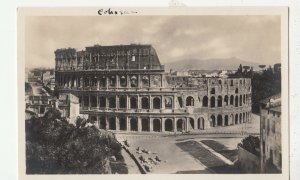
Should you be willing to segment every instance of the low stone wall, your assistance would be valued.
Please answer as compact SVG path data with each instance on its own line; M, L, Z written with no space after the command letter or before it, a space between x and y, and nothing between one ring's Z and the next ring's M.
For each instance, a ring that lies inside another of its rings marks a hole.
M253 154L239 146L238 149L238 162L241 169L244 173L260 173L260 158L257 156Z

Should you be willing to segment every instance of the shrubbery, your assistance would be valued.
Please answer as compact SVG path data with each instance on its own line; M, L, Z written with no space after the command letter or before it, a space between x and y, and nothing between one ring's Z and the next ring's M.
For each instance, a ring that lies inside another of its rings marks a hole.
M44 117L31 119L26 121L26 172L29 174L97 174L117 172L117 170L111 170L109 157L114 156L119 160L124 160L120 153L121 147L114 137L112 133L104 131L100 131L94 126L85 127L81 126L80 128L68 123L65 119L61 118L61 115L59 111L51 108L48 112L46 112ZM127 169L125 165L125 174Z
M240 142L238 145L239 146L251 153L257 156L260 156L260 150L259 152L260 146L260 141L258 137L249 135L249 136L243 139L241 144Z

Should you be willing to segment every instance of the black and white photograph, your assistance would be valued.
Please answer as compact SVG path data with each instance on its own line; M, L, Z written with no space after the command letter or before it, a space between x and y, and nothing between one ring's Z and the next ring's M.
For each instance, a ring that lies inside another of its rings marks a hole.
M218 8L207 13L209 9L185 8L179 9L155 8L143 10L143 8L92 8L92 14L85 15L62 12L64 8L24 8L19 9L19 34L21 38L19 53L21 96L19 96L19 129L21 133L19 140L20 167L25 176L36 175L53 175L154 174L273 174L282 177L288 173L288 137L287 132L289 121L287 113L288 64L287 47L287 8L266 8L265 10L253 8L240 9Z

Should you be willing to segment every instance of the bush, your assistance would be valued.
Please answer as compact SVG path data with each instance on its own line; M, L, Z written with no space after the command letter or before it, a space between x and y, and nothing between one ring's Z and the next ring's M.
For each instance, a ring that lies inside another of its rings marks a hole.
M257 156L260 156L260 150L259 152L260 146L260 141L258 137L249 135L249 136L243 139L241 144L240 142L238 145L249 152Z
M109 157L120 154L121 147L112 134L104 131L100 131L94 126L77 128L73 125L62 119L58 110L50 109L45 115L44 117L38 118L33 118L27 121L26 122L26 170L27 174L94 174L111 173L111 169L109 161Z

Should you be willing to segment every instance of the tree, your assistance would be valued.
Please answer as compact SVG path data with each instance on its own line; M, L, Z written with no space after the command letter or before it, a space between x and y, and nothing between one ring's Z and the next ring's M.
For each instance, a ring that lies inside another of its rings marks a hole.
M262 70L267 66L265 65L259 65L259 69L260 67Z

